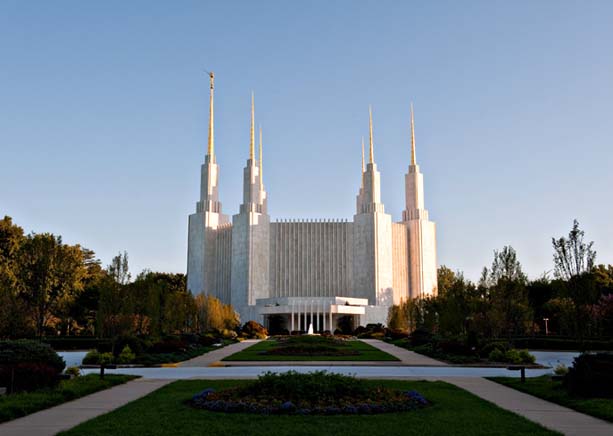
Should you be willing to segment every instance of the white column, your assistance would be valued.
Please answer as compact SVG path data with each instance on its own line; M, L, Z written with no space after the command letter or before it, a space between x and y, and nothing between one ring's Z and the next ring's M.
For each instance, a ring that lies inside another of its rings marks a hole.
M316 307L316 325L315 327L316 331L319 331L319 306L320 302L318 301L317 300Z
M330 305L329 314L329 329L333 335L334 331L332 317L332 305Z
M290 335L293 330L294 332L294 305L292 302L291 309L291 328Z

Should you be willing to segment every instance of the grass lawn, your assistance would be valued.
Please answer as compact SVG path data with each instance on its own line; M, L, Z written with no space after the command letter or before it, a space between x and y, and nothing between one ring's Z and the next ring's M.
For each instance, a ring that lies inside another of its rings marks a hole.
M69 380L63 380L56 388L50 389L45 389L32 392L11 394L13 395L0 396L0 423L18 418L86 395L124 383L138 377L127 375L105 375L105 379L101 380L98 375L91 374L79 377Z
M416 434L423 435L552 435L556 434L510 412L501 409L465 391L444 382L406 381L368 381L370 383L405 389L414 389L421 393L433 403L430 407L410 412L362 416L349 415L329 416L269 416L250 414L227 414L194 409L184 404L192 395L205 388L211 387L218 389L246 382L233 380L182 380L168 385L145 397L107 414L86 422L62 434L66 436L128 435L192 435L196 434L217 435L284 436L349 434L355 436Z
M355 355L335 356L320 356L314 355L306 356L284 355L266 355L262 353L274 348L278 346L277 340L272 339L260 342L239 352L222 359L225 361L398 361L399 359L370 345L358 340L346 341L345 344L350 349L360 353Z
M552 381L549 376L540 376L542 377L528 378L524 384L518 378L495 377L489 379L491 380L529 394L561 405L598 418L613 422L613 399L572 397L567 392L562 386L562 381Z

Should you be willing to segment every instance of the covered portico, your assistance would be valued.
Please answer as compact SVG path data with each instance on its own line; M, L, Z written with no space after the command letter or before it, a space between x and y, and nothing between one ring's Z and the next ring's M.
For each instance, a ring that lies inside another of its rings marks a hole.
M339 318L343 316L350 316L352 323L351 328L353 329L359 325L361 317L365 315L365 309L368 304L368 299L341 297L281 297L279 298L257 299L256 304L266 327L270 328L269 319L273 316L282 316L285 322L285 329L291 331L306 331L312 323L314 332L333 331L337 328Z

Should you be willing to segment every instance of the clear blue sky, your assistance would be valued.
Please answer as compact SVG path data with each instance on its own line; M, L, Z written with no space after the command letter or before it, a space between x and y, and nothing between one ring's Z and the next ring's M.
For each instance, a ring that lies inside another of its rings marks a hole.
M360 175L360 138L367 135L368 105L373 104L376 160L381 171L385 209L399 221L404 200L403 180L409 161L409 103L415 103L417 158L425 175L427 208L438 227L438 260L476 280L483 265L490 264L493 250L511 243L531 278L552 269L551 237L566 234L577 217L598 252L597 262L613 264L613 1L442 2L374 1L267 2L41 1L1 0L0 5L0 215L8 214L28 231L51 231L94 250L106 265L119 250L128 250L134 273L144 268L184 273L186 260L187 216L195 210L199 186L199 173L207 141L208 86L204 68L216 72L216 150L221 169L220 190L225 213L236 214L241 200L242 169L248 154L250 90L256 91L256 122L264 127L265 182L273 218L352 218Z

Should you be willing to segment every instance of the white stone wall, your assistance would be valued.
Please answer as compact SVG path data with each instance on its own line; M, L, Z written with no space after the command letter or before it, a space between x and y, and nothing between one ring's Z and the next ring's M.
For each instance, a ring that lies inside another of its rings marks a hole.
M394 304L400 304L401 301L409 299L409 255L408 250L409 242L408 227L401 223L392 223L393 271L393 287L394 293L393 300Z
M270 232L270 297L323 297L348 296L351 288L352 266L352 223L338 220L291 220L272 223Z

